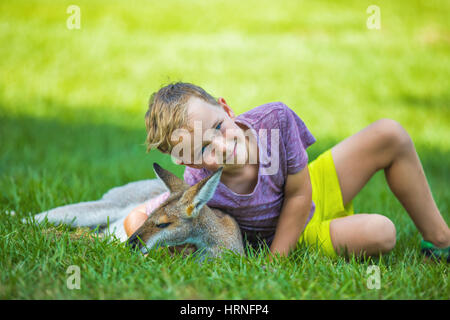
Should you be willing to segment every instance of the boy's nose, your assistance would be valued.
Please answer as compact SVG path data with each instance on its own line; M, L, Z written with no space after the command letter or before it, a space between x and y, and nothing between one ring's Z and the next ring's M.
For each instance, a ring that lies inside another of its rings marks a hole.
M213 141L214 145L215 148L214 148L216 152L221 152L222 154L226 152L226 143L225 139L221 136L217 136L219 137L215 137Z
M233 151L234 145L234 140L227 140L223 137L218 137L214 139L214 146L215 152L220 154L222 155L222 159L224 162L227 156L227 148L228 148L230 153L234 152Z

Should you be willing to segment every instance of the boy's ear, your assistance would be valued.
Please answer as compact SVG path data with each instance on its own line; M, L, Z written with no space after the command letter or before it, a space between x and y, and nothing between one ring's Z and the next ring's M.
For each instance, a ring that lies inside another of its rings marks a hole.
M234 118L235 116L234 112L233 111L229 105L227 103L223 97L219 97L217 101L222 106L224 110L230 117L230 118Z
M223 97L219 97L218 99L218 103L222 105L224 104L228 105L227 104L224 98Z

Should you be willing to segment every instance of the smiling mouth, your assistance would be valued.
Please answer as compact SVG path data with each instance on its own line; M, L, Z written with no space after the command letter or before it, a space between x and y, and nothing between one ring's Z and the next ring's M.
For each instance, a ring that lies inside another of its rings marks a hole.
M236 155L237 141L235 141L234 150L233 148L233 153L227 158L225 159L227 160L231 159Z

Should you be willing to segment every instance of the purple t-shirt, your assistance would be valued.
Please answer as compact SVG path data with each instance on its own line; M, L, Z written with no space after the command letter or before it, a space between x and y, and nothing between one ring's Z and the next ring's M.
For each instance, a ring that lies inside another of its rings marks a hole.
M239 225L244 237L255 247L260 240L265 240L269 247L274 237L276 228L283 204L285 182L288 174L293 174L304 168L308 162L308 157L306 149L316 141L314 137L303 122L294 111L281 102L274 102L259 106L236 117L235 121L243 124L252 130L257 138L260 162L259 166L258 183L251 194L236 194L220 181L213 198L206 204L211 207L221 209L233 217ZM184 173L184 179L189 186L214 173L206 169L194 169L187 166ZM314 214L315 206L314 201L307 222L308 223ZM271 129L279 129L277 138L276 130L271 131Z

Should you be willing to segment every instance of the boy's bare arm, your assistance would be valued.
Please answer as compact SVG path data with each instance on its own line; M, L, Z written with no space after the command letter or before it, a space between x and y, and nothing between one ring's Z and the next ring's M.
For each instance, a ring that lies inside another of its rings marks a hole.
M312 190L308 166L305 167L305 168L298 172L287 177L284 189L284 200L279 220L277 226L274 239L270 248L272 253L278 253L283 256L287 256L291 250L295 248L306 223L308 217L312 206Z

